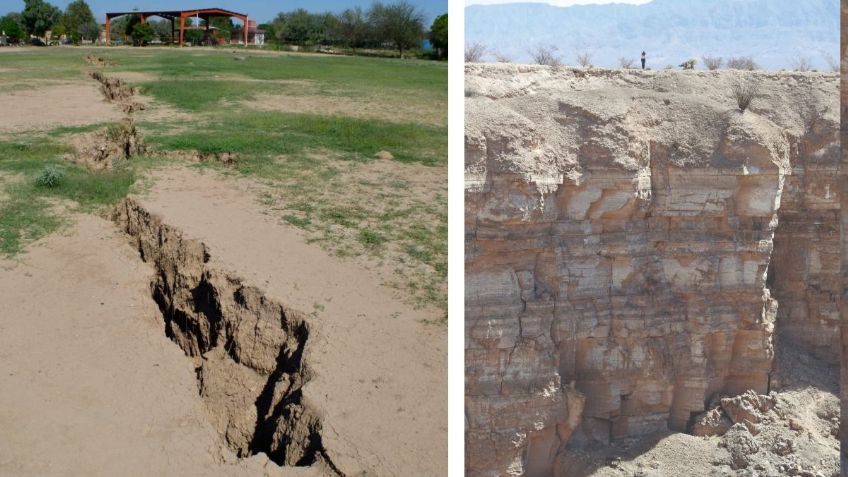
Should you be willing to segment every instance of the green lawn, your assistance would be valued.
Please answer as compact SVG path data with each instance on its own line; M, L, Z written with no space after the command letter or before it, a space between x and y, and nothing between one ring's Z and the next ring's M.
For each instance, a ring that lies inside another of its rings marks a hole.
M165 48L43 48L0 55L0 66L6 91L47 87L58 82L86 82L88 72L98 69L83 60L89 53L106 59L113 65L102 69L105 75L122 75L152 101L146 111L136 114L136 122L154 156L166 157L169 151L197 151L201 153L231 153L237 157L235 165L202 163L224 173L256 178L268 187L262 202L285 223L301 228L312 241L341 256L362 256L383 262L395 271L395 285L410 292L416 303L446 308L447 235L447 64L418 60L297 54L267 54L237 49ZM113 172L93 172L60 159L69 152L66 138L109 126L104 122L87 126L59 127L49 131L0 135L0 254L17 254L26 243L62 226L53 206L56 199L68 199L89 210L108 206L126 195L151 161L139 161ZM63 182L57 188L36 187L33 177L50 163L63 170ZM252 108L243 101L286 102L292 97L312 108ZM382 150L390 151L395 165L385 168L373 155ZM434 179L425 186L409 187L413 180L423 174ZM361 114L360 105L373 106L378 115Z

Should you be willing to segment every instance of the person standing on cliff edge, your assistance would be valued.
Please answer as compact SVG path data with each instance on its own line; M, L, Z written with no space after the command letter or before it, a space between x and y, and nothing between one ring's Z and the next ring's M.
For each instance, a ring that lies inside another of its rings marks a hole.
M644 51L642 51L641 56L641 62L642 70L646 69L645 68L646 62L646 52Z

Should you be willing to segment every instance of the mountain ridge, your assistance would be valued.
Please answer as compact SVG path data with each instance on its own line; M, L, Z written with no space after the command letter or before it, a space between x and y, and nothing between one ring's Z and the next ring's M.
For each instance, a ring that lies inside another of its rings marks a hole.
M577 51L590 51L596 66L617 67L621 57L632 58L637 64L640 51L647 51L649 68L657 69L678 64L691 58L701 59L704 55L725 57L750 56L762 67L770 69L790 68L802 57L809 59L815 68L826 69L839 57L839 4L834 0L813 0L802 2L787 0L655 0L643 5L618 4L559 6L537 3L517 3L490 5L469 5L465 10L467 44L482 43L491 52L521 63L531 62L530 50L538 46L555 45L564 64L574 64Z

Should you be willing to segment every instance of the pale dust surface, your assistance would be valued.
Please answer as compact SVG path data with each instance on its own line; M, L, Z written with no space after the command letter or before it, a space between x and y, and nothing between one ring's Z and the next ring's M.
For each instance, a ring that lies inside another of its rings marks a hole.
M32 244L26 253L0 264L0 385L0 476L75 476L140 475L175 476L198 475L233 476L281 475L281 469L262 455L239 461L221 441L206 416L190 360L167 338L148 285L152 272L109 221L89 215L76 215L72 227ZM313 469L285 469L288 475L317 475Z
M287 306L313 315L310 321L313 331L304 358L316 375L304 388L304 396L322 416L322 442L333 462L355 475L445 475L447 464L447 355L445 327L423 323L440 319L437 311L412 309L396 291L383 286L380 274L329 254L314 244L307 244L300 231L267 214L254 195L236 181L228 181L213 173L171 168L155 173L153 187L137 200L151 212L160 215L165 223L181 229L187 237L199 239L207 244L215 267L233 272Z
M88 79L73 83L38 87L34 89L28 89L5 92L0 91L0 110L4 111L0 120L0 136L17 132L35 130L46 130L62 126L81 126L117 120L122 117L121 112L105 101L96 83ZM14 114L8 114L9 110Z
M351 117L365 119L377 119L386 121L407 123L412 122L442 127L447 125L446 103L432 103L426 108L422 108L420 102L403 102L402 99L391 101L383 99L319 95L260 94L253 99L242 102L249 109L263 111L275 111L291 113L302 113Z

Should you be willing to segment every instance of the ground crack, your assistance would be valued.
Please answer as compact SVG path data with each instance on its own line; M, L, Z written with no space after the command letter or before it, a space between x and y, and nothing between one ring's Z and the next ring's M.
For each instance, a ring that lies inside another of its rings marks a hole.
M209 412L210 420L223 439L240 458L263 452L279 465L300 466L320 465L333 474L343 475L328 456L322 442L320 415L303 399L303 387L312 377L304 355L311 331L304 315L266 297L258 288L246 285L237 276L210 267L208 248L201 241L185 239L179 230L165 224L132 199L125 199L113 212L112 219L131 237L143 260L154 266L156 272L151 281L151 296L159 307L167 335L195 363L199 392Z

